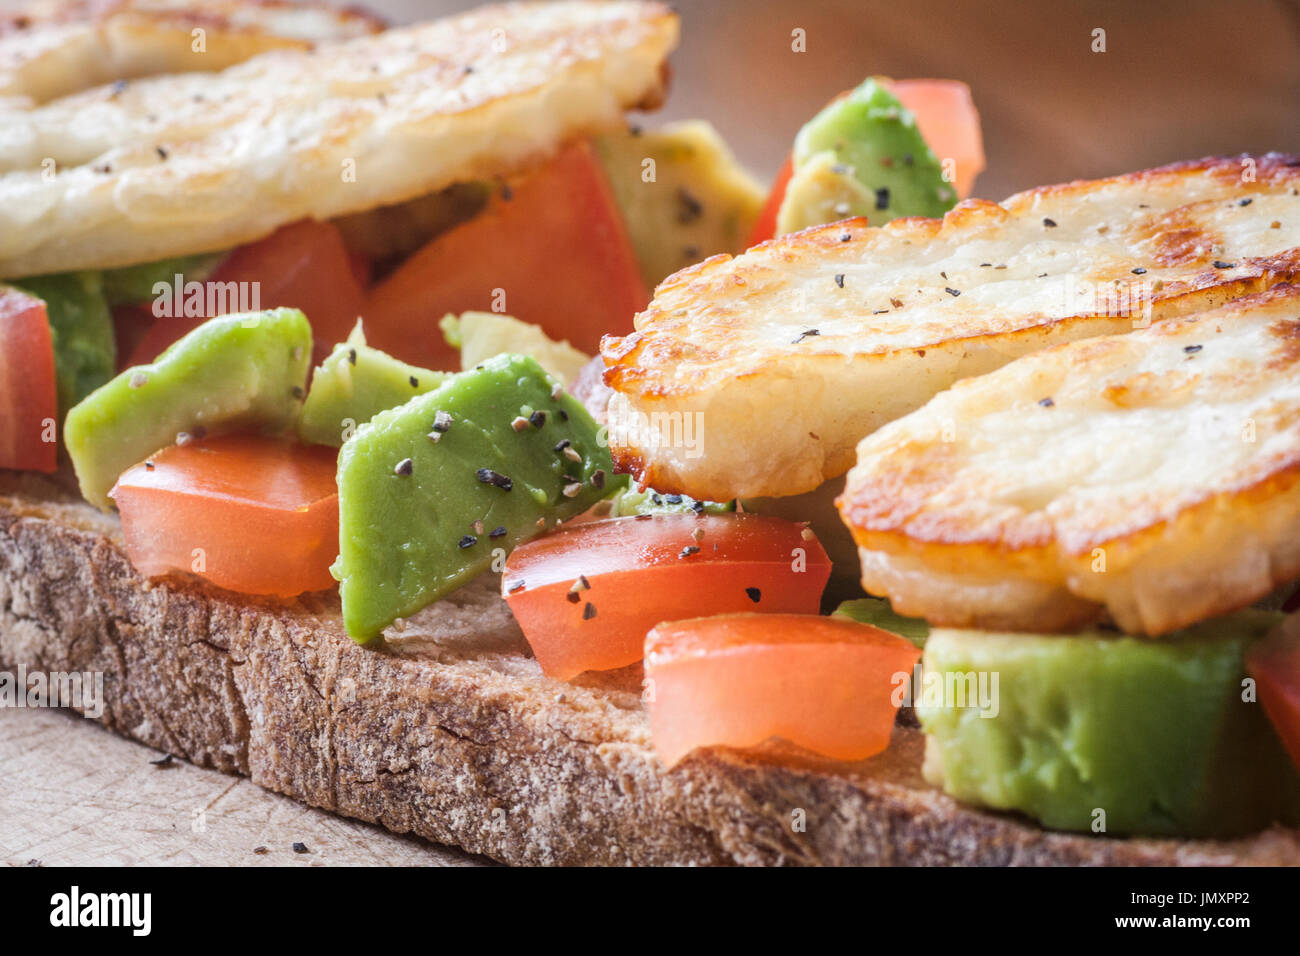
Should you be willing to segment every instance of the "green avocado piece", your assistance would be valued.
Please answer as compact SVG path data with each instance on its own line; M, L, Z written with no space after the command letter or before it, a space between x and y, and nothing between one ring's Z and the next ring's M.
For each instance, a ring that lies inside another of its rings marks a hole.
M631 487L626 488L611 498L610 517L623 517L647 514L653 515L668 514L727 514L736 512L735 499L727 502L700 501L681 494L663 494L650 489L641 491ZM620 475L616 477L627 483L628 476Z
M85 499L106 511L111 507L108 493L124 471L158 450L174 443L178 434L201 426L209 431L241 427L259 427L268 432L281 432L294 424L302 403L312 347L310 324L300 310L281 308L265 311L228 315L211 319L172 344L154 363L127 369L72 408L66 416L64 437Z
M1298 778L1260 706L1245 689L1244 651L1283 618L1278 613L1249 609L1153 640L1094 630L1075 635L1010 634L935 628L927 641L923 659L925 682L961 684L957 675L985 675L995 703L988 708L922 689L915 707L927 737L924 776L958 799L992 808L1021 811L1051 828L1089 832L1104 817L1105 834L1225 837L1255 831L1291 814Z
M114 328L99 273L86 271L34 277L20 280L15 284L46 303L54 350L59 416L63 416L72 406L113 377L116 360L116 348Z
M102 278L104 295L110 306L133 304L147 302L157 297L156 284L165 283L168 287L172 287L178 274L182 276L184 282L207 280L227 253L219 252L182 256L126 267L103 271Z
M930 625L923 619L907 617L897 614L888 600L880 598L870 597L844 601L831 613L899 635L919 648L924 648L930 632Z
M914 115L874 78L869 78L857 88L826 107L801 129L794 142L794 171L777 216L777 235L852 217L865 217L872 226L905 216L940 217L956 204L956 191L944 179L942 166L919 132Z
M377 415L344 444L339 458L340 554L333 570L340 585L345 631L360 644L372 639L397 618L404 617L442 598L504 557L514 546L587 509L611 492L612 460L589 413L530 357L502 354L485 361L480 368L450 376L437 389Z
M764 190L739 164L717 131L706 121L687 121L668 125L657 131L626 130L597 137L593 140L629 232L644 279L651 290L668 275L715 254L741 252L764 201Z
M434 390L447 378L447 373L431 371L408 364L366 344L362 326L358 323L346 342L336 345L333 351L313 373L311 384L298 424L298 435L304 442L340 447L356 430L380 412L403 405L413 397Z

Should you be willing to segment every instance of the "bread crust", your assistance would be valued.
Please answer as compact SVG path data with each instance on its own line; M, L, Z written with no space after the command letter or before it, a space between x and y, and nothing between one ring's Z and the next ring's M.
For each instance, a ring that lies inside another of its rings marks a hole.
M639 673L620 672L600 680L565 684L542 677L490 582L469 587L415 619L380 650L356 646L343 635L332 597L276 605L174 582L148 587L131 568L117 542L115 523L41 477L0 472L0 667L105 673L105 725L126 736L208 767L249 776L260 785L321 808L514 864L985 865L1275 865L1300 862L1300 834L1280 828L1232 842L1109 839L1046 832L1015 817L966 809L925 784L920 777L921 736L913 727L899 726L891 750L861 765L830 765L789 754L697 753L667 774L654 759L638 693Z
M305 218L326 219L412 199L456 183L508 174L556 151L564 142L622 123L625 109L658 106L666 89L665 59L678 40L678 19L661 4L628 0L599 4L572 1L488 6L441 20L301 49L275 49L216 73L173 74L92 89L32 108L0 100L0 278L77 269L114 267L227 248L263 237L281 225Z

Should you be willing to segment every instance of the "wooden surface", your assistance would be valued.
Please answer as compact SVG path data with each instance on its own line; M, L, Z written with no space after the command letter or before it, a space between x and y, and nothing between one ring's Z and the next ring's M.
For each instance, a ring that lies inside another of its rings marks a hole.
M261 789L245 779L197 768L176 760L164 768L150 763L163 755L112 734L87 720L62 711L0 709L0 863L11 865L340 865L475 866L488 861L314 809ZM293 843L304 843L308 853L294 853Z

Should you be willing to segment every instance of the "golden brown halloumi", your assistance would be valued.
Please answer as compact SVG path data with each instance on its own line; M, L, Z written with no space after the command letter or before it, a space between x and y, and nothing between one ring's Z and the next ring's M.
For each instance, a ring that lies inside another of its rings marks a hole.
M324 219L416 198L455 183L511 173L552 153L568 140L620 125L626 108L657 106L665 93L665 59L678 40L678 18L661 4L620 0L608 3L568 2L487 6L454 17L300 50L274 50L216 73L175 74L97 88L27 109L0 104L0 277L134 264L183 254L219 250L262 237L283 224L307 217Z
M859 546L863 585L872 593L889 596L897 611L947 625L1048 631L1086 624L1107 614L1128 633L1158 634L1247 605L1300 574L1300 287L1284 284L1212 310L1155 324L1145 330L1065 344L1019 359L992 373L963 381L863 440L838 505Z
M736 496L782 496L805 492L849 468L859 439L917 407L958 379L987 372L1031 351L1065 341L1118 332L1214 305L1300 275L1300 157L1271 155L1204 159L1102 180L1034 189L999 203L968 199L940 220L902 219L873 230L856 219L804 231L762 244L737 257L717 256L663 281L632 335L605 342L606 382L619 392L610 405L610 442L620 466L655 488L721 500Z
M385 26L381 18L355 8L344 9L320 3L279 0L35 0L14 13L0 14L0 98L19 98L27 104L36 104L110 82L167 73L220 70L264 51L285 47L307 48L318 42L379 32Z

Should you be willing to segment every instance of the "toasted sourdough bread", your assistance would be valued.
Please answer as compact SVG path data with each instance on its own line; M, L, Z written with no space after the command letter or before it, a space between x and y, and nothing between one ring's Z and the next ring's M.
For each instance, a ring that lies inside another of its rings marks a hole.
M903 218L874 229L856 219L808 229L758 245L739 256L714 256L663 281L630 336L604 340L605 382L620 393L610 403L611 441L620 466L656 489L715 499L802 494L849 469L859 440L961 379L991 371L1020 356L1057 343L1130 330L1150 322L1201 310L1300 276L1300 156L1268 155L1207 158L1108 178L1031 189L998 203L967 199L940 219ZM695 427L697 441L680 439L686 427Z
M45 478L0 471L0 668L52 671L102 671L105 689L105 726L200 765L238 774L308 804L516 864L954 864L1267 865L1300 864L1300 833L1280 828L1231 842L1116 839L1051 833L1014 817L965 808L922 782L920 732L901 725L889 752L851 767L718 751L697 753L668 773L654 759L638 691L639 673L620 672L600 681L566 684L542 676L491 581L480 581L420 615L381 649L357 647L343 633L332 596L278 605L176 583L149 586L134 572L117 543L117 524Z

